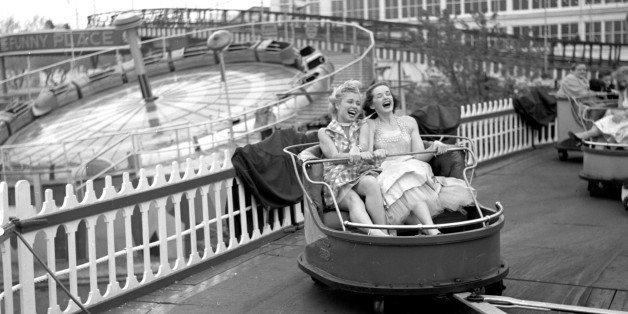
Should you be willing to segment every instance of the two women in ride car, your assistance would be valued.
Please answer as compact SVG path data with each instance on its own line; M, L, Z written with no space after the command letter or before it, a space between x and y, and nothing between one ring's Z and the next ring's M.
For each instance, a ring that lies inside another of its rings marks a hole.
M350 157L351 164L324 164L324 180L331 186L332 190L324 189L325 202L331 205L333 201L331 193L333 193L339 207L349 210L351 221L367 224L386 224L382 195L375 177L378 174L373 164L366 161L373 158L368 152L361 152L358 147L359 134L361 126L364 122L360 119L362 111L362 104L360 90L361 85L359 81L352 80L343 83L335 89L329 98L332 120L327 127L320 129L318 133L319 143L322 151L326 158L335 158ZM375 229L369 229L369 235L389 235L386 231ZM360 196L365 196L365 203L361 200Z
M472 202L471 191L461 180L451 178L435 177L426 161L430 159L431 155L418 154L415 159L411 156L389 158L382 163L382 173L378 175L377 168L367 162L380 160L391 154L416 152L425 149L421 140L415 119L407 116L397 118L393 113L396 106L389 87L384 84L374 84L367 92L364 108L373 114L370 119L359 120L362 111L359 81L347 81L335 89L330 99L333 118L329 125L319 131L319 139L322 150L326 158L349 157L352 163L348 164L326 165L324 179L331 187L340 207L349 209L352 220L369 224L369 216L377 224L386 224L421 223L425 225L434 224L431 217L442 211L444 207L455 210ZM437 141L432 144L437 153L443 153L448 146ZM426 234L439 234L437 229L425 229ZM386 235L385 231L373 230L369 234ZM358 196L366 196L366 209ZM331 196L326 194L326 200L331 202ZM388 205L385 211L383 207L384 203Z

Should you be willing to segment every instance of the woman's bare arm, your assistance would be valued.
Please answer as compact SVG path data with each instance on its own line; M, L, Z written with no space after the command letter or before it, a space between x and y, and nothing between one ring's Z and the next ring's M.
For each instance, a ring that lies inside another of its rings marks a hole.
M344 156L340 156L339 152L332 139L326 134L325 129L326 128L322 128L318 130L319 145L323 153L326 158L331 158L346 157Z
M359 143L363 151L367 151L372 152L373 150L373 141L371 131L371 122L367 120L361 127L360 130Z
M411 142L411 151L414 152L424 151L425 149L423 142L420 136L418 127L417 123L415 119L409 116L402 116L401 118L405 125L409 126L410 130ZM414 158L427 162L432 158L433 154L418 154Z

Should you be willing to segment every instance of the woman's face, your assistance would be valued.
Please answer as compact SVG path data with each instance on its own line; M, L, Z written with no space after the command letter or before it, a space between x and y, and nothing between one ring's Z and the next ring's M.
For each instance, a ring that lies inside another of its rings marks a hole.
M351 92L347 92L342 96L341 100L337 106L337 118L338 122L346 123L355 121L359 116L362 110L361 105L361 98L359 94Z
M577 66L574 71L576 76L580 77L581 78L586 78L587 71L585 65L580 64L580 65Z
M619 89L621 91L626 90L624 89L628 88L628 73L622 73L622 75L619 75L617 79L617 89Z
M371 105L371 109L375 110L378 115L381 115L386 113L393 112L394 108L394 102L389 86L381 85L376 87L376 88L372 90L373 100Z

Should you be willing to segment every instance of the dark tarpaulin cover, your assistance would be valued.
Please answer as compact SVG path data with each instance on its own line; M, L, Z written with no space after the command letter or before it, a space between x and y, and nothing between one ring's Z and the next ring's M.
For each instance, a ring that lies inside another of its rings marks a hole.
M421 134L436 134L455 135L460 122L460 108L456 106L427 105L416 109L411 115L417 122Z
M302 192L294 172L290 156L283 152L283 148L287 146L318 141L317 132L303 133L296 132L292 129L276 130L272 135L261 142L236 148L231 160L237 175L243 183L245 190L252 194L262 204L271 208L280 208L291 205L301 200Z
M535 87L521 94L514 99L513 104L514 109L522 118L527 124L536 129L546 126L556 118L556 99L548 93L548 89L545 88Z
M461 113L459 107L455 106L427 105L415 110L411 115L417 122L420 134L456 135L460 120ZM441 155L436 156L430 160L430 165L436 175L451 177L462 179L462 172L464 168L464 154L460 151L452 151ZM455 140L446 138L442 141L450 144L454 144ZM434 138L426 138L424 140L430 141ZM426 143L427 148L431 143Z

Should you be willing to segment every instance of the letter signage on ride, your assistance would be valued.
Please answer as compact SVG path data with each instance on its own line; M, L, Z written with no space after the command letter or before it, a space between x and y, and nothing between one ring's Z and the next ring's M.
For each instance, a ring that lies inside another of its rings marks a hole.
M126 41L123 37L123 32L112 28L104 28L102 29L79 30L63 31L53 30L45 32L16 34L0 36L0 55L19 54L26 53L49 53L62 51L66 51L72 49L79 51L93 50L95 51L104 49L104 47L127 47Z

